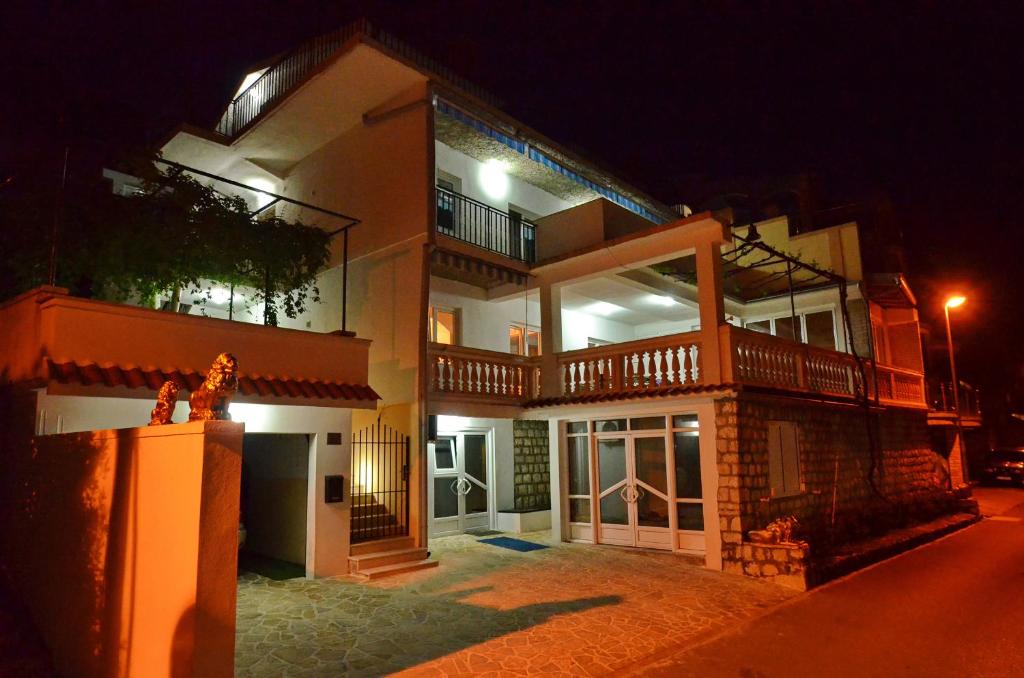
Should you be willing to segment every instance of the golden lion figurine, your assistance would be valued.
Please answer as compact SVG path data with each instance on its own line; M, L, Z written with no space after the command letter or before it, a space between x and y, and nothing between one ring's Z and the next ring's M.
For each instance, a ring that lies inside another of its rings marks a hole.
M189 401L190 408L189 421L206 420L231 420L228 410L233 395L238 387L237 374L237 360L231 353L221 353L214 362L204 382L195 390L191 394Z
M151 417L150 426L164 425L172 423L172 418L179 392L179 386L172 380L166 380L158 392L156 407L151 411Z

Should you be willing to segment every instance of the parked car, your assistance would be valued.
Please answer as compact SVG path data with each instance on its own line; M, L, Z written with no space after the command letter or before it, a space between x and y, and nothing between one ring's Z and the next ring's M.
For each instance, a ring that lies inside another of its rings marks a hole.
M1024 448L1001 448L992 451L986 460L982 475L983 483L1011 483L1024 485Z

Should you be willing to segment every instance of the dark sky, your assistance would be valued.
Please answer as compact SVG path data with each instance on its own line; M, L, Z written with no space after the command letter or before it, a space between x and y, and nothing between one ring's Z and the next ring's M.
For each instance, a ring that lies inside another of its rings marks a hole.
M699 184L736 177L814 172L841 190L884 191L894 202L911 258L911 281L919 295L923 317L941 316L940 296L956 286L972 297L956 320L965 378L996 384L1021 366L1024 329L1020 299L1022 161L1021 116L1024 111L1021 9L1012 3L887 3L890 9L844 8L832 3L565 3L451 2L444 3L178 2L13 3L1 19L0 169L9 176L29 166L58 169L61 144L69 142L76 157L91 157L156 142L179 121L212 125L247 65L364 15L504 99L506 110L547 135L589 155L666 202L693 201Z

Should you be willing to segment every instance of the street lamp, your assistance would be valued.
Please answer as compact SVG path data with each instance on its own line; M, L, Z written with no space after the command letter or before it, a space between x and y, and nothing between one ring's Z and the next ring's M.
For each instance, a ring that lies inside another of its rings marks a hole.
M968 481L968 471L962 430L958 396L958 381L955 363L954 348L951 334L950 309L959 307L965 303L966 299L963 295L953 295L946 300L944 306L948 349L952 382L953 401L956 420L957 442L960 449L961 463L964 482Z

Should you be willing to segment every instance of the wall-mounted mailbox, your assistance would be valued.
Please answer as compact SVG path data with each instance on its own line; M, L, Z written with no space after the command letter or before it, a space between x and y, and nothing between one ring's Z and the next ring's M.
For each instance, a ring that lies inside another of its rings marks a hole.
M327 475L325 478L325 503L336 503L343 502L344 498L344 483L342 475Z

